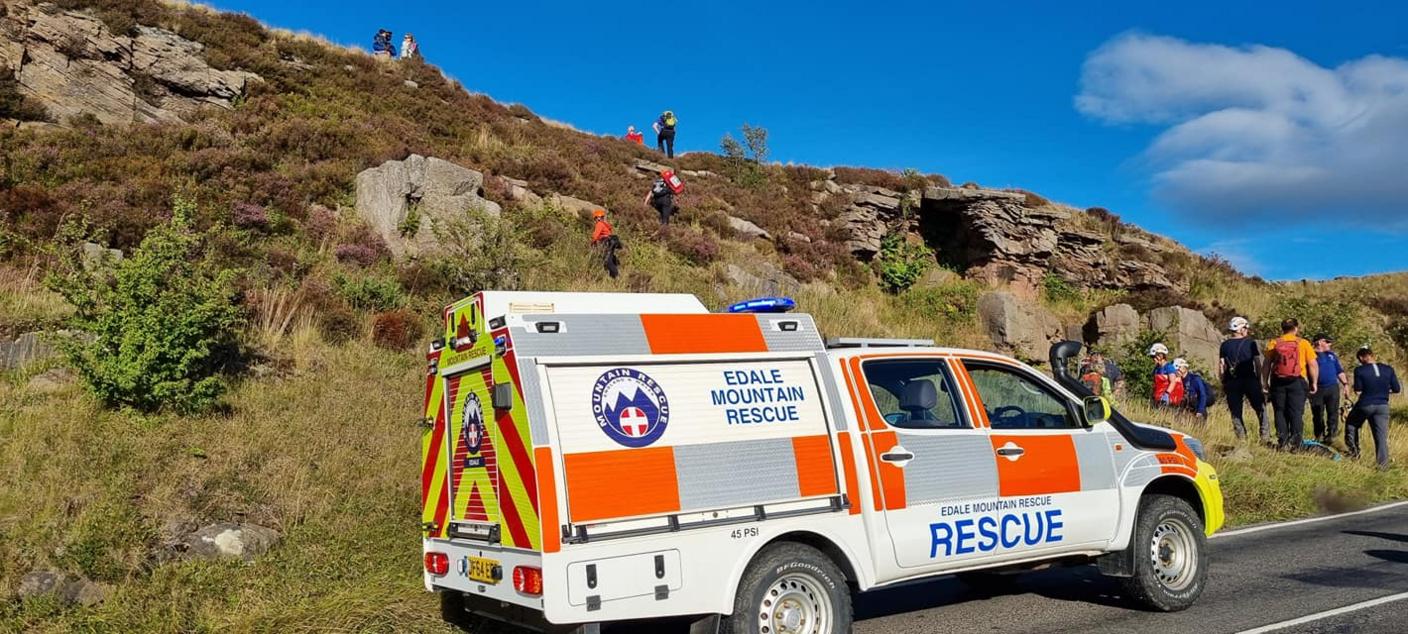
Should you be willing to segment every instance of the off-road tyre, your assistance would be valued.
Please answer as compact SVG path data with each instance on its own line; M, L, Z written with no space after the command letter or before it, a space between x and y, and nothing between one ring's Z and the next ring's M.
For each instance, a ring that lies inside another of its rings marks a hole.
M1185 610L1196 601L1205 588L1208 571L1207 543L1202 520L1188 502L1174 496L1155 494L1141 498L1130 547L1133 551L1133 576L1121 580L1128 597L1137 604L1154 611L1171 612Z
M721 620L720 631L725 634L846 634L851 631L852 617L851 591L842 572L827 556L812 547L792 542L779 542L766 547L755 556L746 569L739 584L733 612Z

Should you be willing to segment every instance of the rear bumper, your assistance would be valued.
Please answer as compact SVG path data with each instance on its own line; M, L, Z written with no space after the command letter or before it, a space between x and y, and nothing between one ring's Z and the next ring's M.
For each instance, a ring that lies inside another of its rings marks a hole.
M434 575L423 572L426 590L439 591L448 590L462 593L467 600L482 599L495 604L501 603L534 611L541 617L543 606L542 597L524 594L514 590L512 577L514 566L543 567L540 553L477 544L457 540L423 539L423 552L444 552L450 559L450 571L445 575ZM500 563L503 572L502 577L497 583L490 584L468 579L466 562L468 557L479 557L492 559Z

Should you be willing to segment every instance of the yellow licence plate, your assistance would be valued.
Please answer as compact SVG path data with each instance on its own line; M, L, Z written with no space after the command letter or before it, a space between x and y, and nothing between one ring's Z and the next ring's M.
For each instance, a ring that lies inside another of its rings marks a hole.
M468 563L467 575L469 579L483 583L494 584L498 583L502 577L502 569L499 562L493 559L474 557L467 557Z

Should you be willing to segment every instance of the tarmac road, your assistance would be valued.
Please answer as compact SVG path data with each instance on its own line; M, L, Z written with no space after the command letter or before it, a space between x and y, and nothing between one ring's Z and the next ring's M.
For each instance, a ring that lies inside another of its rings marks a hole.
M1170 614L1147 612L1131 607L1123 599L1118 581L1100 576L1092 566L1055 569L1014 576L1010 590L996 595L976 593L951 576L857 596L855 633L862 634L891 634L961 632L1139 632L1216 634L1252 631L1295 633L1330 632L1408 632L1408 503L1367 512L1306 522L1264 526L1217 535L1210 542L1211 566L1209 583L1199 602L1187 611ZM1321 614L1348 606L1359 608L1341 613ZM1381 602L1361 607L1356 604L1377 600Z

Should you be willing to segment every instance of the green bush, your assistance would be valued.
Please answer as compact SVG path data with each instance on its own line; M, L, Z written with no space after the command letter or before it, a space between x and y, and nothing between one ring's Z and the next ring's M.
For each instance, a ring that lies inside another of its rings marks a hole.
M1155 343L1167 341L1167 334L1160 331L1142 330L1136 337L1112 355L1121 370L1126 386L1126 393L1129 399L1147 401L1152 398L1153 384L1154 360L1147 353L1150 347Z
M435 278L443 281L444 289L452 295L460 297L482 290L512 290L518 288L521 266L515 231L507 222L475 208L461 218L453 220L438 220L431 228L445 253L429 261L429 267L434 273Z
M922 315L938 317L950 321L966 321L975 318L980 289L978 284L969 280L960 280L947 285L929 288L912 288L898 297L904 307Z
M1369 327L1372 322L1364 307L1360 303L1308 297L1288 297L1282 296L1255 326L1253 335L1262 340L1274 338L1281 334L1280 322L1287 318L1296 318L1300 323L1302 336L1309 339L1323 332L1337 339L1339 351L1352 351L1365 344L1380 345L1387 342L1383 333L1376 332Z
M1055 304L1076 302L1082 299L1081 291L1065 279L1053 274L1047 274L1043 280L1043 287L1042 291L1043 297L1047 302Z
M339 274L333 280L339 294L348 305L359 309L379 311L387 311L401 307L405 302L404 291L396 280L377 277L348 276Z
M178 198L171 221L150 231L130 257L118 263L110 272L94 266L88 270L74 258L64 272L51 278L51 284L75 309L67 328L81 334L62 340L63 351L91 389L105 404L151 412L166 409L184 413L207 411L216 406L227 385L220 374L234 359L243 315L232 283L236 273L209 260L210 234L197 232L189 225L195 206Z
M876 262L882 288L891 293L899 293L913 286L935 263L935 256L933 250L923 244L907 240L904 232L892 232L883 239Z

